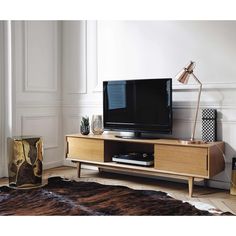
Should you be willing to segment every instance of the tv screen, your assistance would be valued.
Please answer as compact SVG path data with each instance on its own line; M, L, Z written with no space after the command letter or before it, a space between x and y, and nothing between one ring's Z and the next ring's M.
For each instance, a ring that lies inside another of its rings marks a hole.
M137 134L152 132L153 133L172 133L172 79L168 78L169 79L151 79L131 80L109 81L103 81L103 106L104 126L105 130L131 131Z

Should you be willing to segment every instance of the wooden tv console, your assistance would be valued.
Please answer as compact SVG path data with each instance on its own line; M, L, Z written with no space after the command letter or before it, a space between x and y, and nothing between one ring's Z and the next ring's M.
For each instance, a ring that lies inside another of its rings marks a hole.
M117 138L113 135L104 134L102 135L89 135L73 134L66 136L67 146L67 151L66 158L77 163L78 169L78 178L80 175L81 163L93 165L102 168L113 170L120 170L133 173L141 173L151 175L161 176L188 180L189 192L189 196L192 197L194 180L195 179L207 180L224 170L225 164L223 155L224 149L224 142L214 142L203 144L181 144L178 140L168 139L125 139ZM132 152L150 152L154 153L154 167L145 167L126 164L119 164L112 161L112 156L121 153L129 153Z

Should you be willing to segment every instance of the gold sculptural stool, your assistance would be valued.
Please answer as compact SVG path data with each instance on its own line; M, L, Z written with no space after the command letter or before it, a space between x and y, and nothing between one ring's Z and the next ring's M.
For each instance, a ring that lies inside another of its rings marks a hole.
M27 136L21 136L17 137L13 137L8 139L9 163L9 186L19 188L27 188L38 187L42 185L42 177L43 163L42 165L43 157L43 145L41 137Z

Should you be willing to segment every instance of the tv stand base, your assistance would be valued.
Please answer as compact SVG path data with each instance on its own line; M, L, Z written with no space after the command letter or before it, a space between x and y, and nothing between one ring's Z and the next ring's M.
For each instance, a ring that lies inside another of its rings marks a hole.
M181 144L178 140L162 139L155 139L151 140L145 139L125 139L114 137L114 135L87 135L75 134L75 135L66 135L67 147L67 151L66 158L77 163L78 173L79 178L81 175L81 164L92 165L96 166L101 169L112 170L117 170L121 172L157 176L186 180L188 182L189 196L191 197L193 193L193 189L194 181L201 180L207 180L224 170L225 166L224 157L224 142L215 142L200 144ZM154 153L154 167L139 166L113 162L112 157L122 152L129 153L135 152L146 153Z

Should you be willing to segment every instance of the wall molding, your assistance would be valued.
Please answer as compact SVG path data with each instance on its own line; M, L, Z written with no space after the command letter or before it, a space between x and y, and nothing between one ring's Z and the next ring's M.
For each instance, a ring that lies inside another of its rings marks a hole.
M63 22L63 41L62 39L63 45L63 50L64 55L62 60L63 62L62 67L64 71L63 75L64 79L69 76L69 83L72 80L77 80L77 84L66 89L66 94L70 95L77 94L83 94L81 95L87 94L87 75L88 73L86 60L87 62L87 24L85 20L80 21L70 22ZM71 66L66 60L69 56L69 62L72 60L77 62ZM74 71L73 70L74 68L79 74L82 71L80 78L76 73L69 74ZM76 52L74 58L71 54L71 51ZM73 43L69 42L69 38L73 38ZM79 60L81 63L78 64L77 60ZM76 70L79 68L80 72ZM79 24L76 26L73 24ZM75 69L75 64L77 68ZM76 43L76 45L73 44ZM66 84L66 79L65 82Z
M58 109L62 107L61 103L63 102L60 100L57 101L49 101L46 103L30 102L23 102L17 103L17 108L27 108L25 109L33 108L37 109L38 108L56 108Z
M203 86L202 89L204 92L204 90L221 89L236 89L236 82L234 81L229 81L227 82L206 82L202 82ZM196 84L189 84L185 85L178 83L180 84L175 84L174 82L173 87L173 91L177 91L184 90L182 91L189 90L198 90L199 88L200 87ZM174 80L173 78L172 82Z
M221 119L217 119L217 123L220 124L230 124L235 125L236 123L236 119L225 119L219 118ZM173 118L173 121L177 122L186 123L193 123L194 121L194 116L191 117L193 118ZM72 108L76 108L74 109L81 108L89 108L93 109L98 107L95 105L80 105L76 106L74 105L70 105L65 107ZM73 119L78 118L83 116L78 114L70 114L66 113L67 117ZM198 118L196 122L200 124L202 122L200 118ZM201 115L197 116L200 117L200 116Z
M58 88L57 82L58 78L58 60L57 62L58 56L58 24L54 22L53 37L54 46L53 49L53 62L54 60L53 66L54 64L53 73L53 78L52 76L53 81L53 85L51 88L49 87L42 88L30 86L29 84L28 67L28 49L29 51L28 44L28 40L29 26L30 22L24 21L23 27L24 51L24 61L23 59L24 67L23 65L24 71L24 91L27 92L43 92L41 93L47 92L56 92Z
M75 91L69 91L68 94L87 94L88 90L87 92L87 85L88 87L87 80L88 82L87 73L88 75L87 68L87 62L86 64L87 60L87 21L82 21L83 29L83 48L82 46L83 53L83 57L82 61L84 62L83 65L84 74L82 78L84 81L84 85L81 90Z
M94 79L97 79L93 82L95 82L93 89L93 92L102 92L99 89L99 72L98 74L99 70L98 55L98 25L96 20L94 27L95 25L95 42L96 40L95 46L95 50L96 56L95 54L96 62L96 78Z
M81 116L83 115L75 114L69 114L68 117L69 118L74 119L83 117Z
M200 102L200 105L199 109L208 108L222 109L226 109L235 110L236 108L236 104L230 104L224 103L226 104L211 102ZM187 102L173 101L172 107L174 108L172 109L196 109L196 102Z
M93 35L91 36L93 38L92 43L94 48L93 55L95 58L95 62L93 68L96 72L94 77L93 80L93 87L92 91L93 93L97 93L102 92L102 83L101 76L99 72L99 60L98 43L98 26L97 21L93 21L95 22L87 22L87 26L89 23L93 29ZM87 37L88 39L88 35L87 33ZM91 38L90 37L90 42L91 40ZM88 59L87 62L88 64Z
M21 135L25 135L23 134L24 128L24 123L28 121L26 120L40 120L49 118L53 118L58 121L59 120L57 115L43 115L39 114L41 115L22 115L21 118ZM48 144L44 144L44 149L54 149L59 147L59 138L58 140L59 135L58 130L59 132L59 122L57 122L58 124L58 126L56 130L57 134L54 136L56 137L54 141L54 142ZM33 135L35 134L30 134ZM37 133L36 135L38 135Z
M103 107L102 106L101 104L72 104L74 105L70 104L65 104L61 106L64 108L76 108L74 109L79 108L98 108L99 106Z
M201 103L199 108L200 110L204 108L213 108L223 110L228 109L232 110L236 110L236 104L222 104L213 102L209 102L207 103ZM62 107L67 108L95 108L102 107L103 105L99 103L89 103L71 104L65 103L67 104L62 104ZM186 102L176 102L174 100L172 106L173 110L184 109L188 110L189 109L196 109L196 105L195 102L190 102L192 103Z
M189 118L190 119L184 118L173 118L173 121L177 122L181 122L182 124L187 123L194 123L194 116L193 119ZM221 124L234 125L236 124L236 119L234 120L233 120L217 119L217 124ZM198 118L197 120L197 124L201 124L202 123L201 119Z

